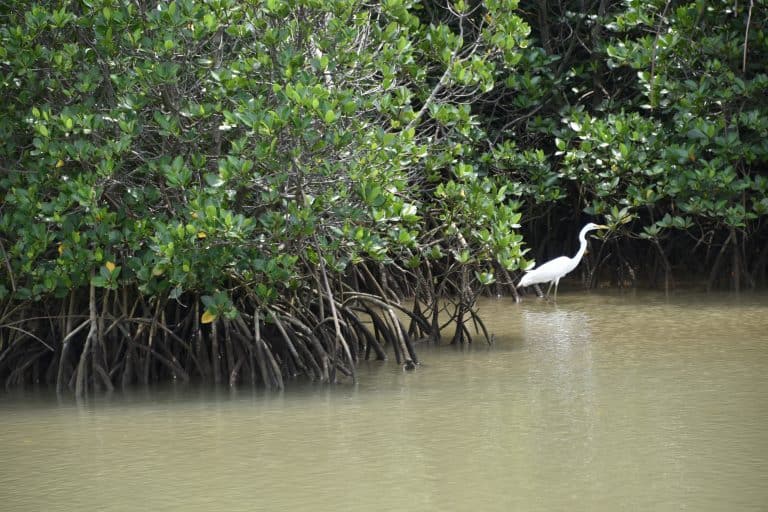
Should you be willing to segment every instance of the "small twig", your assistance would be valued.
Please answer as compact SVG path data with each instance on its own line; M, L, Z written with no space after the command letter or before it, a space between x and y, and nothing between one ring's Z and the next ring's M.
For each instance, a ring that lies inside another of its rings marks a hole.
M746 24L744 40L743 58L742 67L742 73L746 74L747 59L748 51L748 42L749 32L753 8L754 4L754 0L750 0L750 2Z

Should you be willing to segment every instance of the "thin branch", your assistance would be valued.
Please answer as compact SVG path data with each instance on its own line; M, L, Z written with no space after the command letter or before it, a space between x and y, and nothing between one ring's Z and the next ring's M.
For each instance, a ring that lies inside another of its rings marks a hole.
M2 326L7 328L19 331L33 338L38 341L46 347L51 351L54 351L54 348L44 341L39 337L32 333L22 328L6 324Z
M743 55L742 70L743 74L746 74L747 59L748 51L748 42L749 32L752 14L753 9L754 5L754 0L750 0L750 5L748 10L748 14L746 22L744 41Z

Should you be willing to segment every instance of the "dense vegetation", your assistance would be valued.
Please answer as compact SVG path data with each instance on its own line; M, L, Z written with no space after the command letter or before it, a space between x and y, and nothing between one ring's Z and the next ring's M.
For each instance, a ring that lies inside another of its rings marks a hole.
M491 154L495 169L522 186L527 200L523 218L532 224L526 241L538 248L564 236L562 219L572 219L574 210L602 217L615 226L622 225L621 233L601 249L614 283L639 280L668 285L673 275L702 277L711 286L765 286L768 260L768 168L768 31L766 1L728 2L701 0L693 2L596 0L588 2L529 2L524 9L536 45L527 50L523 68L509 72L497 104L509 110L502 116L493 116L496 147Z
M706 276L711 286L727 280L734 287L764 283L768 258L768 107L768 38L765 2L518 2L503 1L441 3L394 0L369 4L353 0L177 1L62 0L38 3L14 2L0 6L0 71L4 102L0 106L0 258L0 376L9 384L43 380L75 391L169 378L261 383L282 388L285 378L302 374L322 382L353 375L359 358L386 357L387 349L407 368L417 363L413 339L440 339L447 311L456 344L471 340L470 327L484 328L473 307L478 292L517 293L511 285L515 272L532 264L523 236L539 258L573 250L573 235L585 218L599 218L615 229L586 266L620 285L637 277L668 282L675 272ZM403 297L414 298L410 310L398 305Z

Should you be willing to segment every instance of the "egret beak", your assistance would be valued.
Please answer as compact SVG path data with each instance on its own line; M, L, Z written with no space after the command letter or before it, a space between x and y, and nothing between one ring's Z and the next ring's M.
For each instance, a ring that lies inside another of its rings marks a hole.
M595 229L598 230L608 230L610 229L609 226L605 225L597 225ZM592 236L595 238L603 238L604 235L602 234L596 234Z

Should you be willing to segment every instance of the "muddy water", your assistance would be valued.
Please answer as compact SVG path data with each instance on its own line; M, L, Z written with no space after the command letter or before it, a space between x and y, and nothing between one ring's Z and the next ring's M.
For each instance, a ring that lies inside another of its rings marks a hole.
M82 403L37 390L0 395L0 511L130 511L134 510L225 511L283 510L300 511L463 511L646 510L739 511L768 509L768 295L622 293L589 293L561 293L557 306L537 301L485 300L480 309L496 339L493 347L478 343L466 348L421 346L423 364L416 372L404 372L393 362L362 364L358 385L325 386L298 384L284 392L172 387L99 396Z

